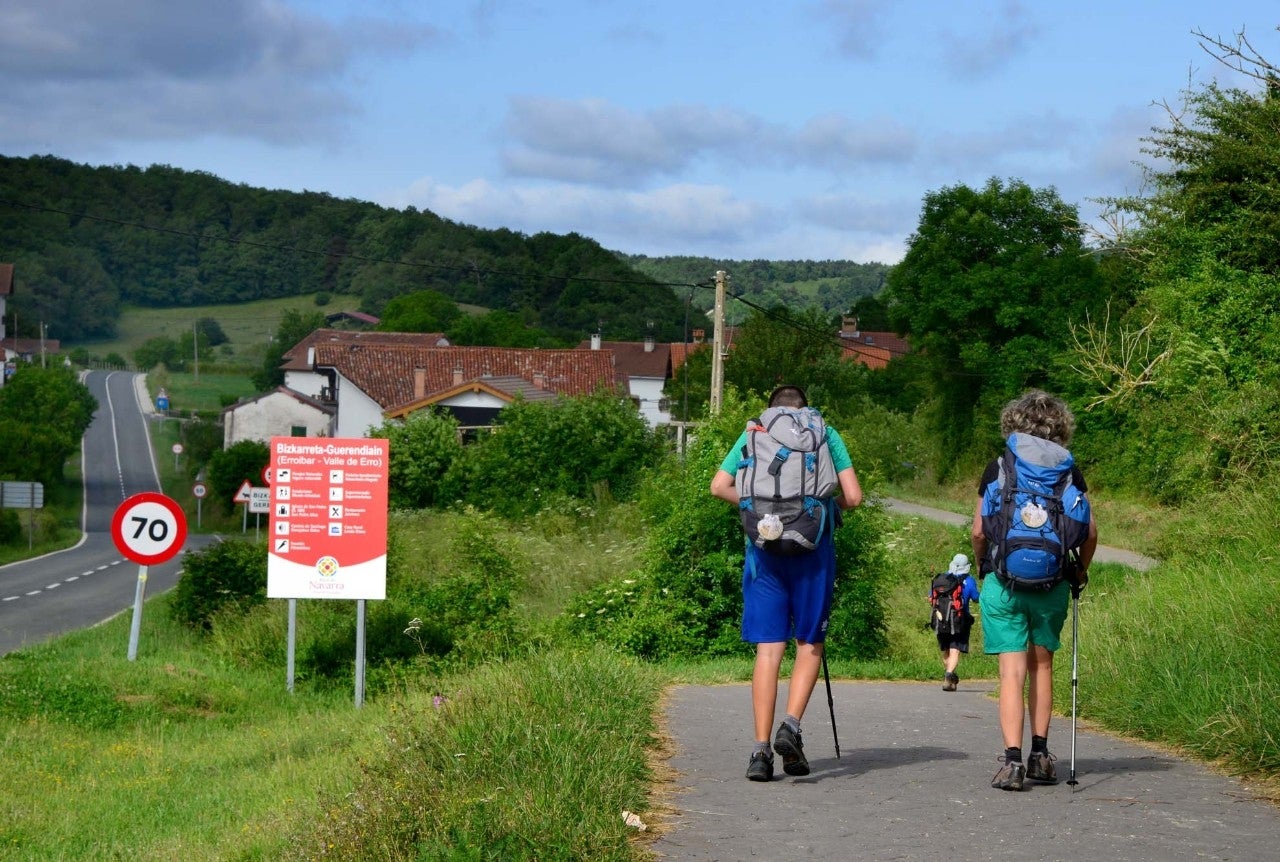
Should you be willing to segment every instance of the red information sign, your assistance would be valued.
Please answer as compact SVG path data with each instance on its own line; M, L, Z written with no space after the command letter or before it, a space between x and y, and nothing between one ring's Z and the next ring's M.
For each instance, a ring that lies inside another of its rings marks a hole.
M270 517L267 596L274 598L385 599L387 519L389 443L386 439L358 438L306 438L276 437L271 439Z

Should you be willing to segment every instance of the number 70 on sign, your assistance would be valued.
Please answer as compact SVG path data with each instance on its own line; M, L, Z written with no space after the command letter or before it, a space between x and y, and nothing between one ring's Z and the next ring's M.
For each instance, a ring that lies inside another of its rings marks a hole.
M183 547L187 532L185 514L177 502L162 494L151 492L144 492L128 498L115 510L112 526L112 538L118 550L127 558L142 565L150 565L163 562L175 556Z

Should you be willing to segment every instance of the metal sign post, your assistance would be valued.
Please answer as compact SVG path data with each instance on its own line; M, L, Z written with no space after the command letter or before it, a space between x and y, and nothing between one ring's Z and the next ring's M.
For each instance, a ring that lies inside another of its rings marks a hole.
M186 539L187 527L184 512L175 500L154 492L143 492L127 499L115 510L111 530L112 538L117 548L124 556L140 565L136 588L127 659L132 661L136 659L149 565L167 561L180 551Z

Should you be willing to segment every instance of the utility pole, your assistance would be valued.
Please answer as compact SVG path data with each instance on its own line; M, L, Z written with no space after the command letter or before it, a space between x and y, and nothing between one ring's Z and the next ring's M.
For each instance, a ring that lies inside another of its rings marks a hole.
M713 350L711 374L710 403L710 413L717 416L720 411L722 402L723 385L724 318L727 276L726 271L720 270L715 273L715 296L713 318Z
M198 344L199 330L198 321L193 323L193 342L194 364L194 382L199 383L199 357Z

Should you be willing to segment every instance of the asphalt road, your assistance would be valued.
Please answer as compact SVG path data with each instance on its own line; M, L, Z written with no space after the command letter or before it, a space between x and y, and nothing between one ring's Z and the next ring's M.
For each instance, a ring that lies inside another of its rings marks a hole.
M939 683L832 682L840 755L837 760L825 692L821 681L801 726L812 773L796 779L779 772L769 784L746 781L745 772L751 746L750 695L748 685L678 687L671 693L665 716L674 743L671 815L650 825L662 833L650 847L663 860L909 860L961 862L1045 860L1127 862L1272 862L1280 857L1280 811L1245 784L1164 752L1079 725L1076 748L1077 785L1032 785L1020 793L990 788L1001 746L991 682L962 682L958 692L943 692ZM1063 779L1070 773L1070 719L1055 717L1049 741ZM1080 698L1087 698L1087 673L1082 669Z
M149 404L140 386L141 375L128 372L88 372L84 381L100 404L83 439L82 462L85 490L83 517L84 534L80 543L71 549L0 567L0 655L99 623L133 607L140 573L140 566L126 560L116 548L110 534L112 515L123 500L140 492L161 490L147 427ZM147 567L146 595L153 595L174 586L181 570L181 554L168 562ZM187 551L213 540L208 535L188 536Z

